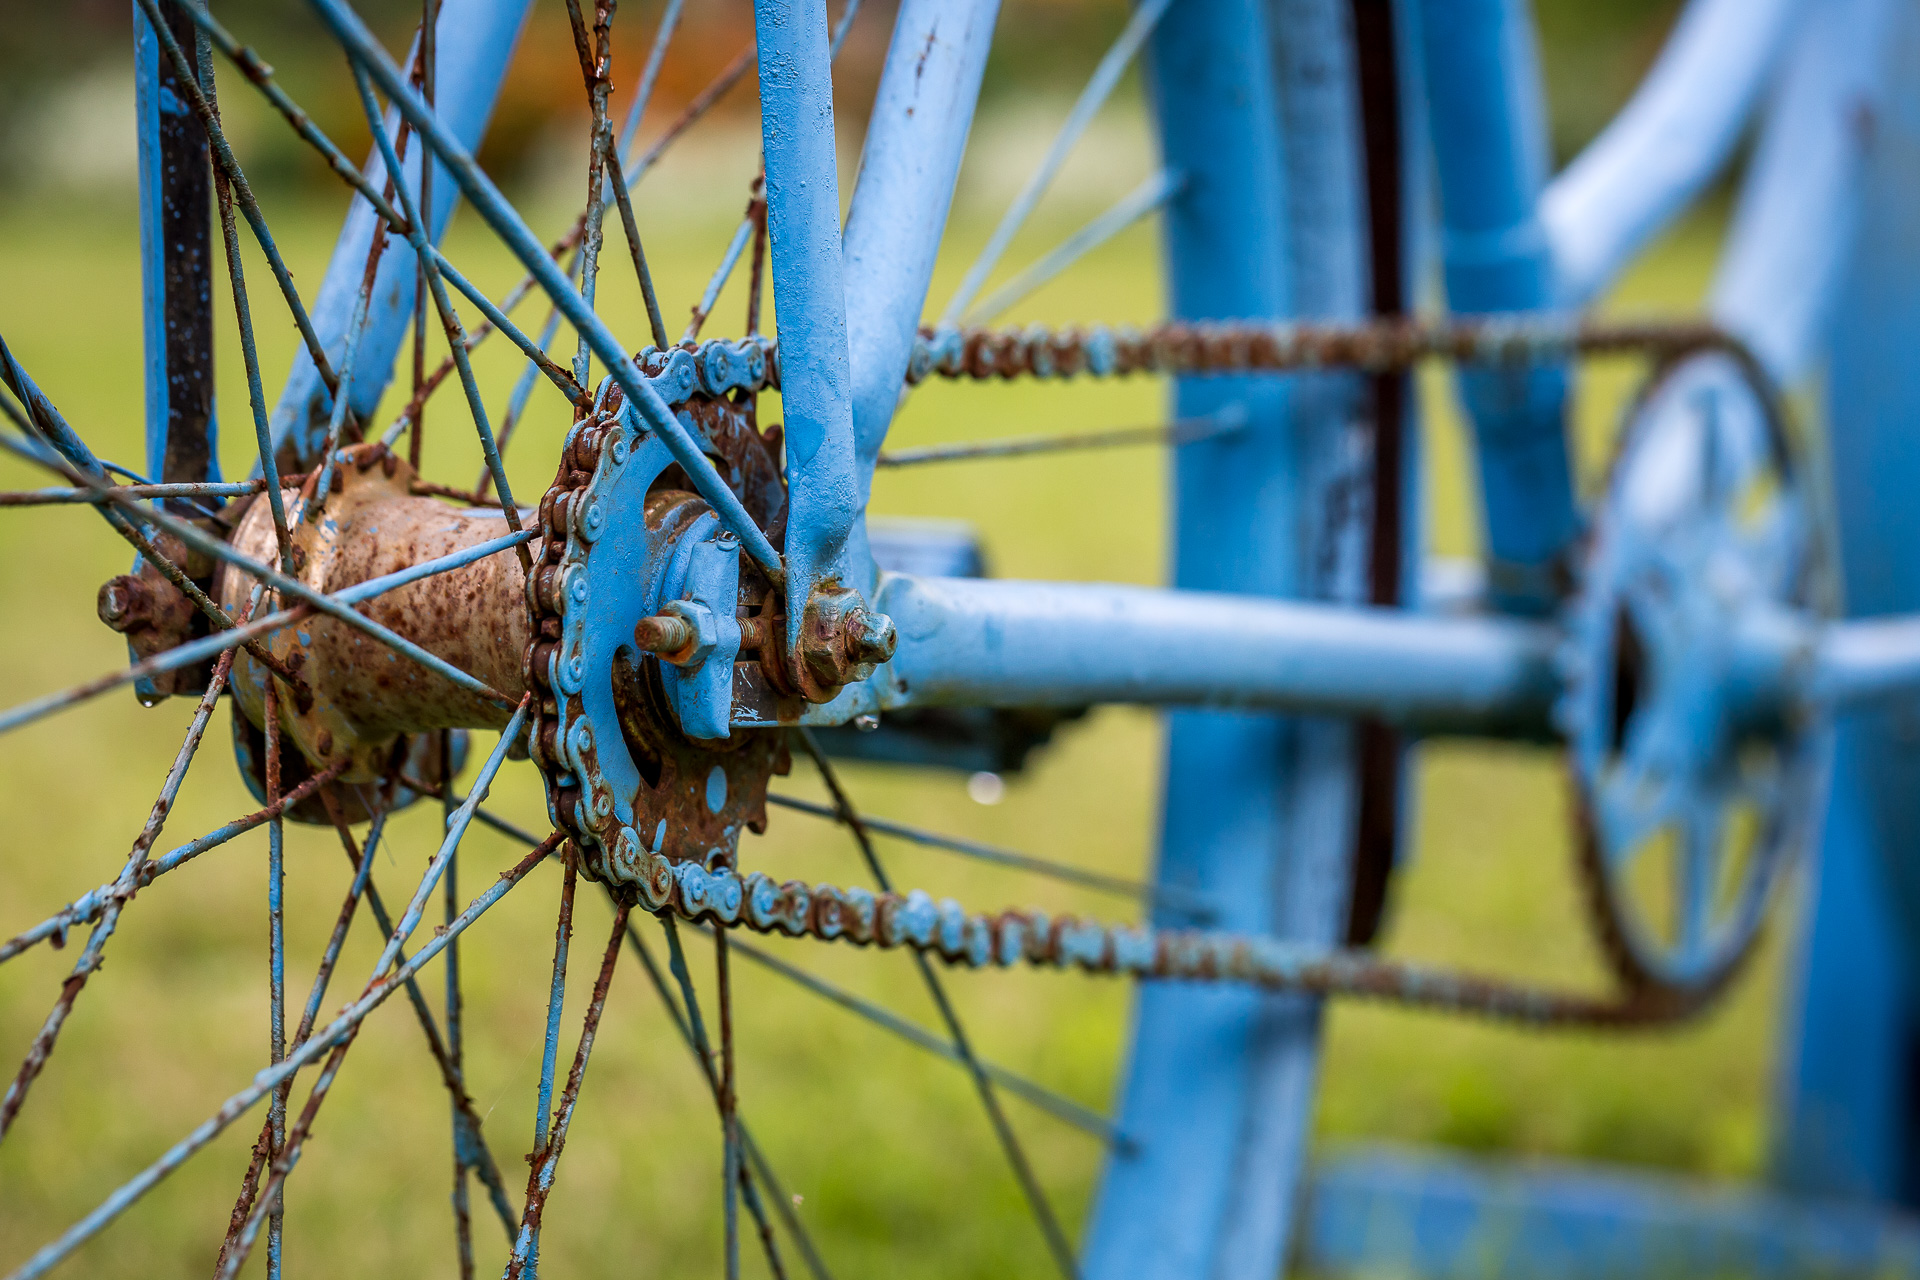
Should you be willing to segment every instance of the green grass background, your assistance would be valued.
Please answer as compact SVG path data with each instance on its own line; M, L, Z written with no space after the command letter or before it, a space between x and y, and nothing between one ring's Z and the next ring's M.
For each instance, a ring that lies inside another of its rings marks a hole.
M1330 1012L1315 1142L1375 1138L1635 1163L1732 1178L1762 1171L1779 980L1772 950L1728 999L1691 1028L1649 1035L1532 1034L1455 1019L1343 1003ZM253 833L148 889L133 903L0 1158L0 1268L14 1265L204 1117L265 1062L265 833ZM963 1076L742 962L737 984L742 1106L838 1275L1045 1276L1046 1256ZM1574 984L1603 980L1572 881L1564 788L1553 752L1485 744L1431 743L1420 752L1412 833L1385 943L1388 953ZM542 1239L548 1276L711 1275L719 1271L719 1133L703 1084L637 967L621 965ZM412 1016L396 1001L367 1024L288 1191L290 1275L451 1275L447 1107ZM137 247L126 197L50 194L0 208L0 331L78 429L103 453L138 465L141 434ZM0 932L13 933L116 873L192 709L184 700L143 711L123 689L0 740ZM876 510L967 518L983 527L995 571L1008 576L1161 580L1167 517L1162 456L1149 449L883 475ZM1156 808L1158 724L1147 712L1114 708L1064 731L994 808L972 803L959 776L849 767L854 792L869 809L1115 872L1144 872ZM116 667L123 647L93 616L95 590L128 556L90 510L8 511L0 521L0 698L9 704ZM464 945L470 1086L515 1196L524 1179L559 871L545 866L473 929ZM1047 973L955 973L950 985L983 1053L1100 1109L1111 1104L1128 999L1121 984ZM243 1120L78 1255L65 1274L171 1276L209 1271L258 1115ZM915 395L894 437L901 444L1154 421L1164 390L1139 382L1071 386L938 386ZM751 149L707 147L649 179L640 207L671 327L692 300L738 215ZM1147 320L1159 309L1152 231L1127 233L1017 313L1020 320ZM289 999L298 1006L347 882L347 864L330 832L289 828ZM1477 541L1469 463L1443 374L1425 373L1429 532L1435 550L1471 555ZM904 846L887 850L897 879L984 905L1021 902L1115 914L1126 906ZM1048 132L1021 119L981 127L1002 143L970 170L934 301L942 300L988 228L1012 161ZM1624 284L1614 305L1687 307L1703 289L1719 228L1711 213L1683 226ZM864 881L846 841L813 819L777 810L770 833L743 846L746 865L843 883ZM1101 1154L1084 1135L1009 1100L1035 1163L1069 1224L1084 1218ZM223 709L165 831L164 848L254 807L232 765ZM38 950L0 969L0 1046L10 1063L38 1029L75 951ZM800 961L931 1026L933 1013L903 957L787 944ZM1138 157L1120 148L1087 167L1014 250L1021 262L1137 177ZM291 192L268 207L304 290L316 288L342 201ZM508 458L516 493L532 501L550 479L566 412L545 388ZM1576 443L1590 481L1634 371L1610 365L1583 374ZM435 842L435 814L417 809L394 818L377 866L389 902L403 900ZM427 418L426 474L470 484L479 455L451 385ZM227 470L242 474L252 453L241 367L222 295L218 378ZM583 891L564 1033L569 1053L611 913ZM271 395L295 343L257 253L247 263ZM496 292L515 278L507 259L464 214L451 233L451 256ZM523 184L537 229L566 225L579 170L560 166ZM606 266L601 306L636 344L645 329L617 239ZM545 821L536 775L520 764L495 784L493 807L532 828ZM486 831L469 837L459 872L468 896L520 851ZM361 919L325 1007L334 1009L363 983L375 949ZM495 339L477 361L496 421L518 364ZM506 1238L488 1212L475 1208L481 1272L498 1270ZM714 332L738 332L739 288L723 301ZM691 947L712 1012L709 947ZM0 486L45 483L6 460ZM819 795L800 765L784 790Z

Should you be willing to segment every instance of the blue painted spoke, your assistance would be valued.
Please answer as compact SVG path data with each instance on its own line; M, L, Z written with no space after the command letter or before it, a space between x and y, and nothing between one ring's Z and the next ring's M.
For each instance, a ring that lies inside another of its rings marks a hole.
M828 1272L774 1173L752 1137L745 1121L736 1117L742 1148L753 1172L739 1176L742 1197L755 1220L770 1269L777 1280L784 1280L784 1272L755 1179L764 1187L816 1280L829 1280ZM661 916L675 963L674 972L686 1005L686 1013L669 990L654 959L630 921L626 933L628 943L641 962L659 998L703 1072L718 1106L720 1082L699 1016L699 1005L670 916Z
M557 1175L557 1170L608 994L631 908L623 901L616 906L615 918L593 989L567 1082L554 1116L550 1134L544 1140L529 1175L526 1206L514 1252L505 1273L507 1280L521 1280L537 1274L537 1241L543 1213Z
M343 0L309 0L311 7L433 149L459 183L469 202L537 279L576 329L586 331L592 353L602 361L649 428L656 432L693 484L777 584L785 583L781 557L648 378L639 373L617 337L591 309L492 182L430 108L423 104L382 48Z
M369 992L392 985L393 980L381 978L389 971L410 976L415 961L430 948L436 952L453 942L447 927L436 931L435 940L408 962L401 949L423 919L427 902L451 862L478 806L523 727L531 707L531 696L522 700L480 772L466 802L449 817L447 833L376 962L366 988ZM357 1021L334 1037L329 1056L313 1087L300 1118L273 1163L268 1180L234 1248L228 1252L216 1280L228 1280L237 1275L298 1160L317 1111L328 1094L360 1025Z
M965 1067L967 1062L956 1043L928 1031L896 1013L787 962L758 946L737 938L731 941L731 948L819 996L863 1018L926 1051ZM1111 1145L1123 1148L1130 1145L1111 1120L1068 1098L993 1062L978 1058L980 1068L999 1085L1037 1107Z
M956 324L970 306L1012 240L1040 200L1147 37L1149 36L1172 0L1145 0L1133 13L1119 37L1099 63L1042 162L1014 200L942 314L940 325Z
M691 319L680 340L683 345L694 342L715 304L731 273L748 244L757 224L750 212L741 222L730 242L721 262L712 275L700 300L693 309Z
M1131 880L932 831L862 813L858 820L863 827L914 843L1148 903L1157 902L1205 921L1218 914L1215 906L1207 895ZM769 803L835 821L845 821L837 809L791 796L768 793Z
M1065 269L1142 218L1160 209L1182 189L1185 180L1165 170L1153 175L1080 230L970 310L962 323L983 326L1060 274Z
M9 1130L35 1078L44 1067L80 990L100 965L103 949L115 930L120 912L140 886L149 862L148 855L163 828L229 676L232 662L230 650L213 672L158 795L117 879L97 891L96 923L54 1007L34 1041L18 1073L0 1100L0 1140ZM0 961L12 957L42 938L61 937L77 921L71 920L32 937L34 930L0 947ZM257 590L249 609L257 607L260 594Z
M571 843L564 850L564 871L559 904L539 1081L537 1086L532 1149L526 1160L537 1172L548 1153L555 1077L558 1055L577 878L577 859ZM522 1267L530 1274L538 1273L539 1217L532 1212L534 1187L530 1181L521 1230L516 1241L510 1275Z
M1045 1195L1019 1141L999 1104L992 1080L973 1051L965 1031L941 981L924 953L916 948L912 957L936 1006L953 1045L970 1074L987 1116L1034 1216L1057 1267L1068 1280L1075 1280L1077 1269L1073 1250ZM891 892L891 884L865 828L830 763L810 731L802 727L794 733L815 764L880 891Z
M49 1271L125 1211L291 1076L312 1062L360 1024L371 1013L543 861L560 839L557 835L533 851L476 897L452 924L439 931L408 960L383 979L376 982L321 1031L277 1066L259 1073L247 1087L229 1097L215 1113L58 1238L36 1252L5 1280L33 1280ZM429 890L436 871L430 867L422 896Z
M403 168L388 135L371 86L358 64L352 67L363 109L403 208L409 229L406 236L417 254L445 330L467 399L486 462L500 498L503 516L510 529L520 532L520 519L468 356L466 335L447 296L438 260L426 237L418 207L408 189ZM531 575L532 557L523 542L515 548L523 569ZM430 172L432 165L422 162L421 173Z
M639 81L635 97L621 132L619 144L620 159L623 163L627 160L655 86L667 50L678 24L684 5L684 0L669 0L664 10Z

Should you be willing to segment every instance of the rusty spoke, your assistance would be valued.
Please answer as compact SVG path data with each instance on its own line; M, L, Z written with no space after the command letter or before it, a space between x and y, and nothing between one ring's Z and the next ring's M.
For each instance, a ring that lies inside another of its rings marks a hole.
M296 1051L308 1040L358 906L366 892L372 867L371 855L382 834L387 814L383 812L376 814L368 836L365 857L358 865L315 974L302 1018L291 1043ZM245 1226L255 1202L260 1176L271 1158L274 1144L274 1120L269 1116L251 1151L250 1162L229 1220L229 1228L216 1262L216 1271L221 1269ZM281 1126L284 1127L285 1088L277 1092Z
M537 1239L544 1211L555 1181L558 1166L607 997L631 908L629 903L617 902L615 918L586 1013L573 1062L549 1134L542 1118L542 1136L531 1162L526 1198L526 1206L513 1255L505 1274L507 1280L516 1280L537 1270Z
M93 972L99 968L104 947L115 930L121 910L143 884L151 879L149 853L162 830L232 668L232 649L222 656L188 726L188 730L119 876L100 891L93 929L53 1008L0 1102L0 1139L4 1139L24 1103L29 1088L45 1066L73 1004ZM0 947L0 960L8 959L32 945L33 929ZM50 928L41 925L43 938L61 938L78 919Z
M554 1088L564 1002L566 975L572 932L578 868L576 848L570 841L563 850L564 868L559 903L540 1075L537 1091L532 1149L526 1159L532 1168L521 1223L514 1250L514 1264L538 1270L538 1216L533 1212L536 1177L549 1148Z
M449 925L435 931L435 938L409 961L403 955L404 945L423 920L428 899L446 873L471 822L472 814L503 762L530 709L530 700L524 698L477 778L468 802L450 815L445 836L395 928L389 934L361 997L362 1002L397 979L405 982L419 966L421 956L442 951L458 933ZM334 1035L328 1056L313 1085L297 1122L287 1133L270 1166L269 1175L245 1224L223 1262L215 1280L229 1280L238 1274L257 1239L262 1224L271 1217L318 1114L363 1023L364 1015ZM280 1073L277 1066L258 1079L274 1078L274 1089L289 1088L293 1072ZM330 806L330 815L338 823L338 808ZM282 1062L298 1063L299 1055L291 1055ZM410 994L417 994L417 986L410 985Z
M785 1272L760 1192L763 1187L773 1202L816 1280L829 1280L829 1276L811 1240L785 1196L778 1181L736 1110L735 1124L748 1165L738 1170L741 1196L754 1222L774 1280L784 1280ZM685 1005L685 1013L670 991L656 961L630 922L627 928L627 940L681 1036L700 1065L718 1108L721 1083L700 1017L698 1002L670 916L661 917L670 944L670 962Z
M940 978L922 952L915 950L912 955L954 1046L964 1062L991 1125L1034 1216L1058 1270L1070 1280L1077 1276L1077 1266L1071 1245L1043 1191L1022 1146L1000 1104L993 1081L984 1070ZM810 732L802 727L794 733L815 764L878 887L885 893L892 889L871 838L833 768Z

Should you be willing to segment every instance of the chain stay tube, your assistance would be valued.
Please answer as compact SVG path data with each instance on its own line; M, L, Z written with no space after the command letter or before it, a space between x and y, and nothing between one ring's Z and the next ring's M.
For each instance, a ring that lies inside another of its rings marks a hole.
M755 0L768 223L776 315L782 342L782 391L789 495L787 615L788 646L798 652L816 593L846 587L846 543L859 512L849 358L832 101L831 56L824 0Z

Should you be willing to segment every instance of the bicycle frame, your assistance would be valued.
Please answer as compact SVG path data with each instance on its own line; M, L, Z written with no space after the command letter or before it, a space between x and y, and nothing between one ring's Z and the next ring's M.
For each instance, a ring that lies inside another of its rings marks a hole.
M784 568L791 600L831 583L851 583L900 627L896 660L802 718L813 725L914 705L1076 706L1111 700L1190 708L1171 715L1159 880L1171 887L1266 884L1221 925L1328 944L1345 916L1359 777L1352 717L1378 717L1421 730L1550 737L1555 628L1523 616L1450 618L1368 607L1352 551L1369 537L1365 516L1332 501L1357 470L1347 439L1364 387L1358 374L1185 378L1173 390L1182 418L1244 404L1248 430L1178 449L1172 590L884 575L873 561L864 519L877 458L898 400L973 115L999 0L905 0L900 8L845 232L840 226L825 10L814 4L756 0L773 279L779 312L791 514ZM1403 0L1391 4L1407 189L1430 173L1440 193L1439 227L1422 225L1416 197L1405 220L1409 287L1437 239L1455 311L1503 311L1561 306L1593 297L1722 165L1808 2L1695 0L1666 59L1622 120L1562 177L1549 184L1532 31L1523 0L1474 0L1434 13ZM1184 180L1165 215L1172 311L1181 318L1355 318L1368 313L1368 232L1346 0L1180 0L1152 34L1150 74L1166 167ZM1319 1021L1315 1002L1241 991L1143 989L1121 1123L1148 1154L1113 1156L1085 1250L1087 1274L1270 1276L1281 1261L1310 1106ZM1791 58L1714 296L1713 311L1783 381L1805 369L1854 260L1859 155L1828 144L1840 99L1880 80L1846 71L1888 20L1887 0L1849 0L1861 22L1817 24ZM1473 371L1461 386L1477 435L1494 602L1511 614L1540 616L1555 605L1580 527L1564 433L1567 370ZM497 92L526 0L445 0L435 113L387 81L397 109L425 130L439 155L430 221L437 240L460 189L494 221L514 216L469 161ZM1813 705L1867 700L1920 686L1920 627L1887 621L1757 636L1754 663ZM378 401L414 306L411 249L388 247L354 365L351 404L365 413ZM343 346L375 215L357 199L312 312L330 353ZM327 395L303 353L273 414L276 432L312 455ZM1643 181L1646 158L1679 129L1687 142L1654 181ZM1405 520L1397 554L1420 563L1419 520ZM1842 159L1809 178L1794 162L1809 151ZM1867 411L1837 395L1837 424L1852 427ZM1874 607L1920 608L1920 596L1897 590ZM337 0L315 0L338 32L349 30ZM1849 527L1843 546L1887 541ZM670 431L633 388L648 424ZM1150 1202L1177 1183L1180 1203Z

